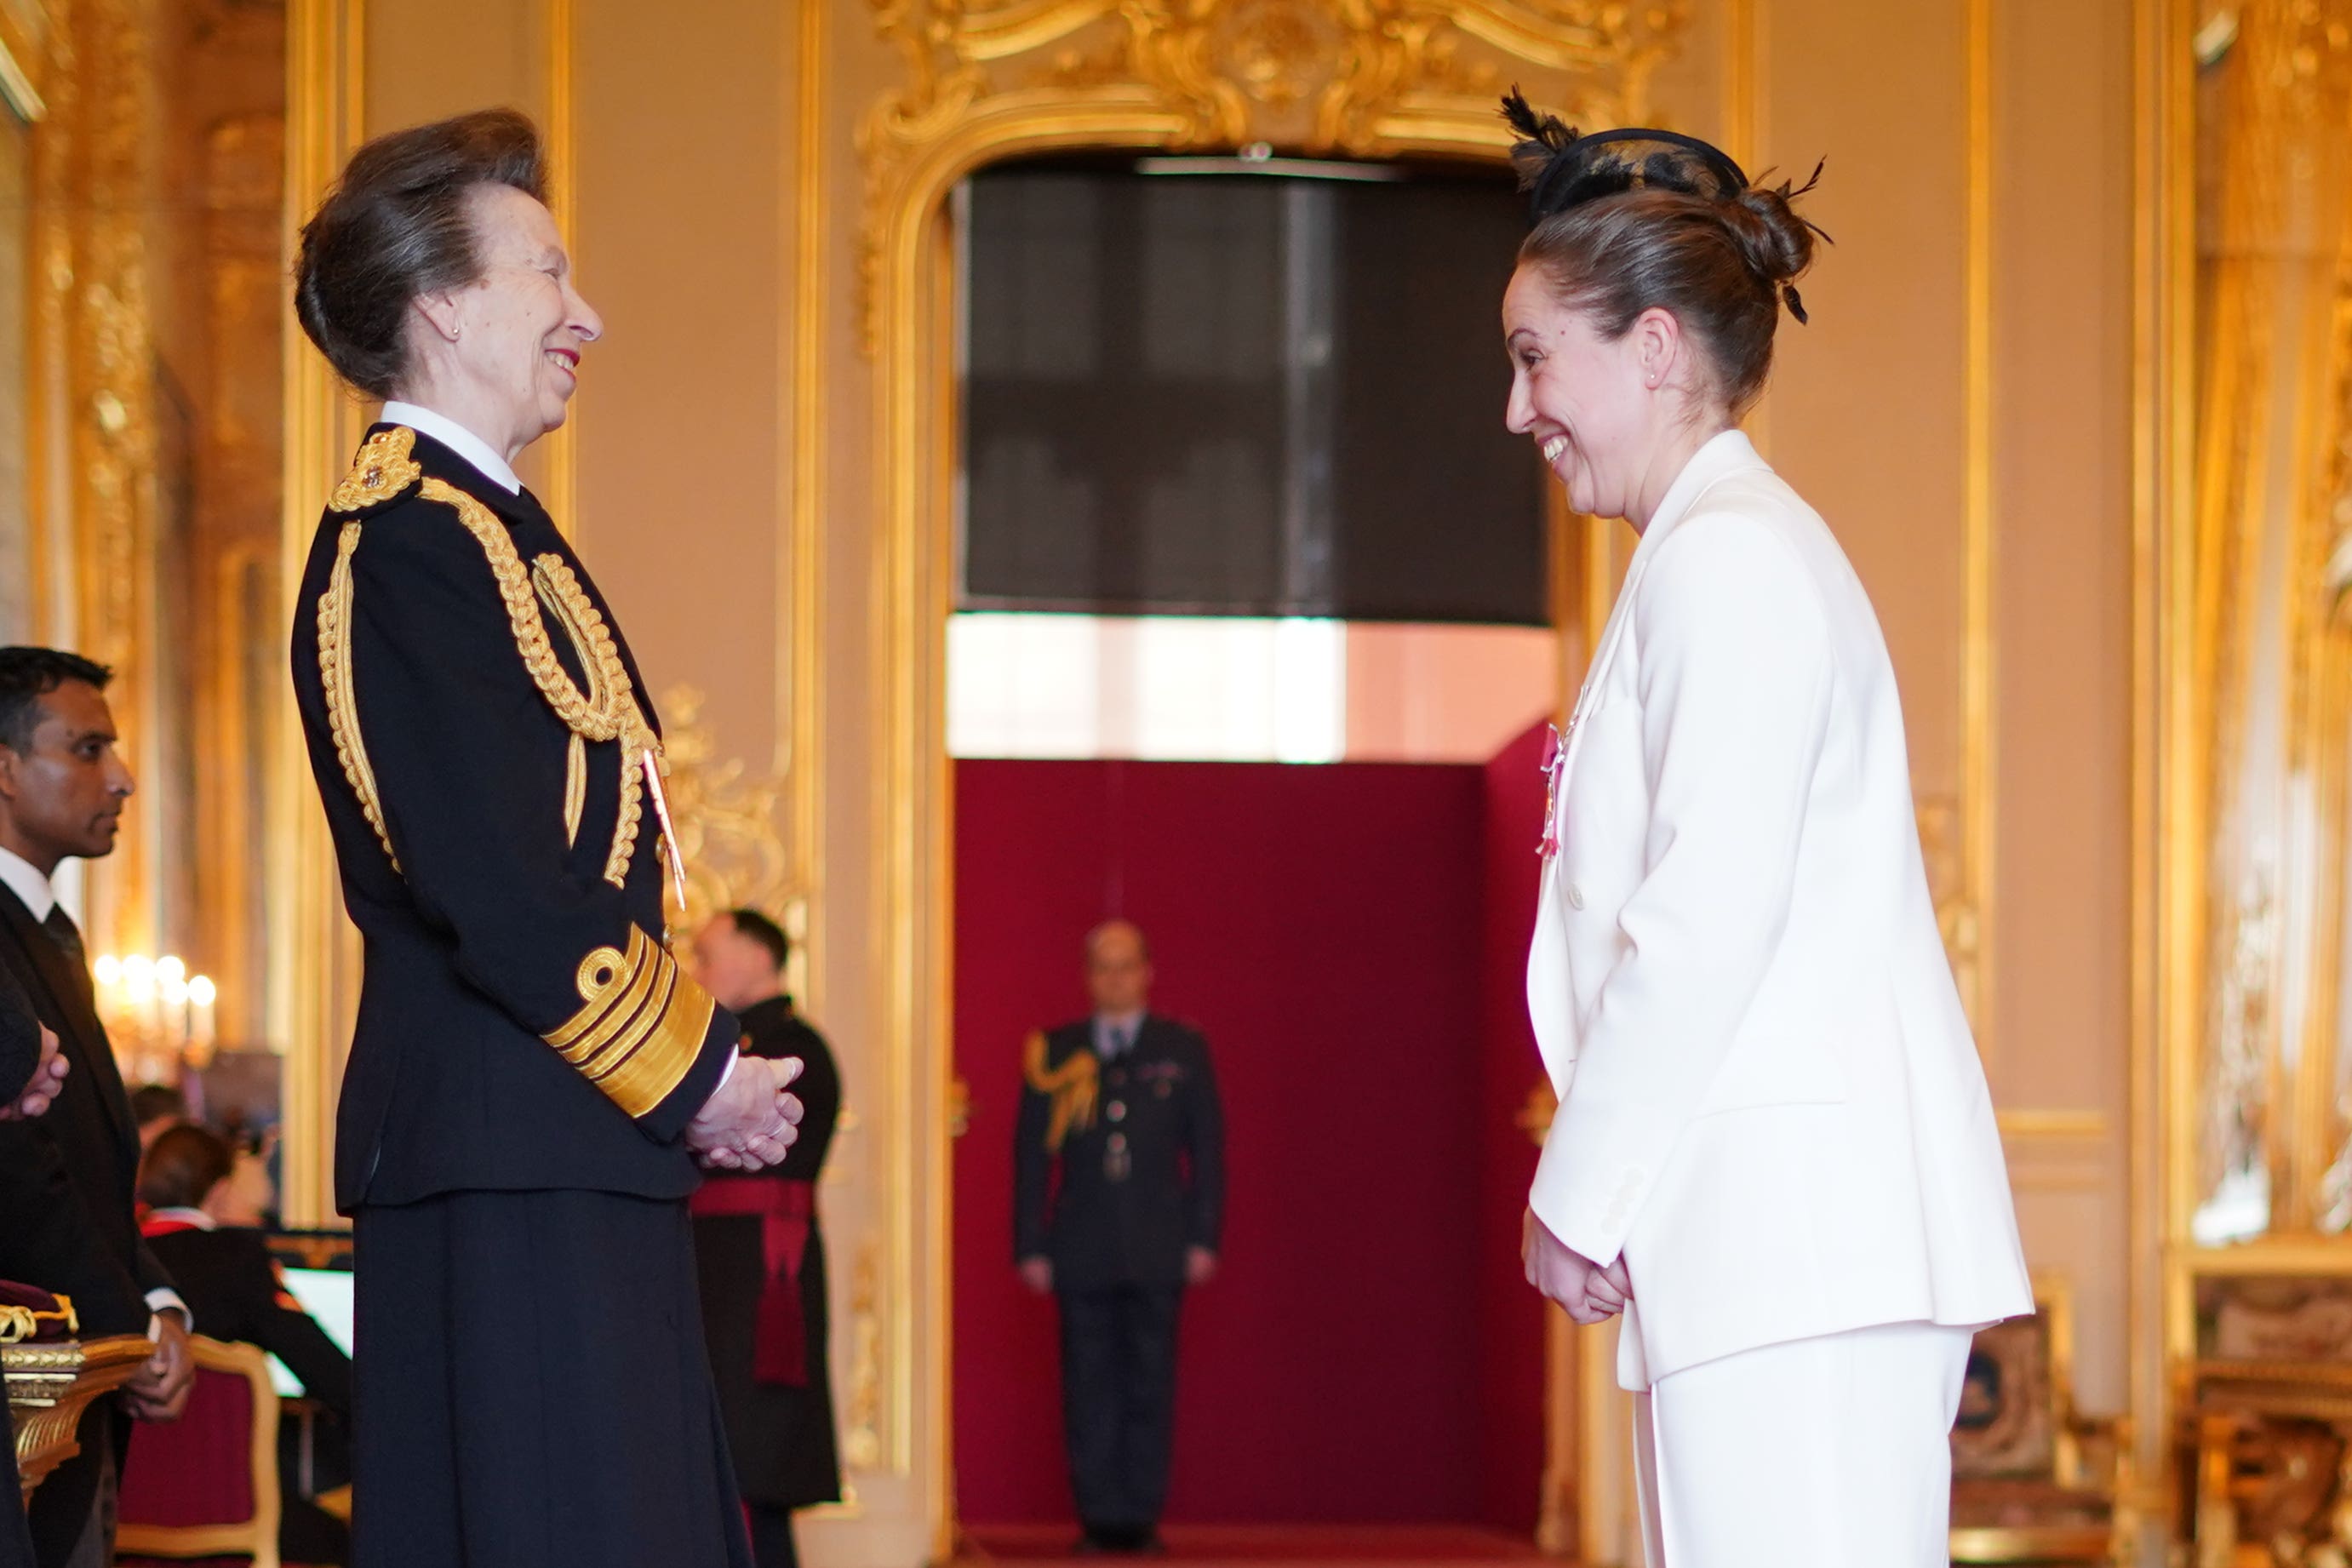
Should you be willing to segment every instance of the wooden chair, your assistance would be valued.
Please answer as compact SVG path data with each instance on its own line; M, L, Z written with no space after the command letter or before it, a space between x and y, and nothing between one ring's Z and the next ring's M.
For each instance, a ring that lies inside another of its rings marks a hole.
M2127 1496L2128 1442L2123 1422L2083 1417L2074 1406L2072 1381L2073 1323L2071 1294L2061 1281L2036 1279L2036 1315L1983 1330L1973 1347L1959 1425L1955 1432L1950 1557L1955 1564L2090 1564L2127 1563L2129 1527L2117 1500Z
M255 1568L280 1568L278 1540L281 1505L278 1460L278 1402L264 1352L255 1345L220 1342L200 1335L190 1340L197 1373L186 1412L178 1423L162 1426L142 1424L134 1429L121 1494L117 1550L121 1556L179 1559L245 1556Z

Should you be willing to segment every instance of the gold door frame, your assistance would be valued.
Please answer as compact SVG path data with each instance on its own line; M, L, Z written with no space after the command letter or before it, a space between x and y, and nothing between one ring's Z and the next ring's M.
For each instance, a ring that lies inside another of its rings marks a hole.
M296 805L297 818L268 836L267 888L272 961L265 1005L266 1036L284 1048L282 1122L287 1131L281 1200L288 1224L315 1226L332 1223L333 1108L358 994L359 963L357 933L343 916L328 825L311 782L290 681L281 682L270 766L281 798ZM361 139L362 0L289 0L287 8L287 110L282 253L289 278L299 229ZM321 498L343 470L361 428L362 410L299 330L284 332L284 432L280 574L286 623L290 627Z
M906 1194L886 1218L882 1360L893 1382L878 1458L902 1474L914 1470L918 1432L932 1432L925 1513L940 1524L935 1554L948 1556L954 1531L950 1398L950 1223L952 820L945 728L945 630L952 602L952 498L959 465L952 405L953 243L947 206L955 186L982 166L1026 155L1069 150L1234 153L1250 146L1360 160L1430 156L1499 161L1507 148L1496 100L1516 80L1583 124L1639 122L1647 113L1647 86L1685 22L1686 0L1633 6L1600 0L873 0L877 30L904 59L903 86L877 100L858 131L866 181L861 259L862 348L874 359L874 640L883 704L869 773L877 786L870 861L881 878L868 950L879 959L877 1018L891 1125L880 1130L885 1188ZM1562 1532L1557 1487L1544 1506L1556 1542ZM1553 1434L1575 1434L1554 1399Z
M2173 1429L2179 1380L2194 1350L2190 1280L2175 1258L2192 1205L2194 1161L2179 1157L2193 1147L2207 835L2198 735L2204 692L2195 651L2197 542L2189 523L2192 490L2194 88L2189 41L2195 23L2189 0L2135 0L2134 669L2132 873L2133 969L2129 1100L2128 1406L2133 1414L2135 1471L2147 1484L2139 1516L2150 1521L2137 1544L2143 1561L2163 1561L2176 1514Z

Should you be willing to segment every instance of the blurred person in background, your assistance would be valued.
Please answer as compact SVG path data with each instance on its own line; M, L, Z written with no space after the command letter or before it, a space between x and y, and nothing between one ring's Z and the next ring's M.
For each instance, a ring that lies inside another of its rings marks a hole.
M173 1275L209 1339L254 1344L279 1359L300 1383L307 1396L329 1412L334 1422L312 1436L332 1449L347 1449L352 1404L352 1365L345 1353L292 1295L261 1226L275 1200L263 1159L202 1127L183 1123L160 1132L141 1168L140 1196L148 1212L142 1233ZM281 1426L281 1554L289 1563L344 1563L349 1553L348 1528L300 1494L299 1464L293 1461L299 1427L289 1422ZM348 1466L331 1459L329 1468L340 1475Z
M1172 1454L1178 1318L1185 1289L1207 1284L1217 1273L1225 1189L1223 1113L1205 1039L1194 1029L1148 1009L1154 972L1144 934L1129 921L1110 920L1087 935L1084 951L1092 1016L1030 1037L1014 1145L1015 1265L1028 1289L1058 1300L1066 1440L1083 1552L1157 1552Z
M156 1137L167 1128L187 1121L190 1115L188 1100L181 1090L170 1084L143 1084L131 1092L131 1103L142 1153L152 1147Z
M692 1201L705 1332L759 1568L793 1568L798 1561L791 1521L793 1510L839 1500L841 1487L829 1371L829 1301L816 1184L836 1128L843 1096L836 1063L826 1041L797 1011L783 984L792 945L782 927L754 910L739 909L713 916L692 942L697 978L741 1024L747 1055L802 1060L804 1069L793 1087L804 1109L798 1139L781 1165L757 1173L714 1173Z

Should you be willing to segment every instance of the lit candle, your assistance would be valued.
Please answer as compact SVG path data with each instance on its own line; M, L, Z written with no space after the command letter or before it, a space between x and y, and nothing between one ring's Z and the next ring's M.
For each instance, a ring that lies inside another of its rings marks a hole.
M156 964L144 954L131 954L122 959L123 1001L128 1022L133 1031L152 1032L156 1026L158 1006Z
M209 977L200 973L191 978L187 986L192 1013L191 1043L198 1051L208 1052L215 1043L216 987Z

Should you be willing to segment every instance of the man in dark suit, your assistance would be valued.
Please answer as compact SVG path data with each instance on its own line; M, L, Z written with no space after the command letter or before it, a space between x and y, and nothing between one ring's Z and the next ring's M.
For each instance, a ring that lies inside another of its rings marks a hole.
M1147 1010L1153 973L1144 936L1131 923L1113 920L1087 939L1087 979L1095 1007L1092 1016L1030 1038L1015 1145L1015 1259L1025 1284L1059 1299L1066 1435L1084 1552L1157 1552L1172 1445L1177 1322L1184 1289L1207 1283L1216 1272L1224 1188L1223 1117L1205 1040L1192 1029Z
M110 671L74 654L42 648L0 647L0 961L22 982L38 1014L58 1035L69 1071L47 1116L0 1127L0 1164L11 1184L37 1184L71 1192L73 1226L52 1227L44 1256L27 1261L33 1282L73 1297L84 1337L145 1331L156 1342L156 1355L125 1392L123 1407L140 1420L176 1419L192 1382L187 1313L168 1275L138 1237L133 1193L140 1150L126 1093L95 1003L81 932L57 898L50 879L66 859L110 854L132 783L104 694ZM106 1402L98 1402L83 1422L80 1453L45 1481L27 1511L37 1551L46 1568L110 1563L113 1493L128 1434Z
M18 981L0 966L0 1121L22 1121L46 1114L67 1073L57 1036L39 1022ZM13 1442L0 1446L5 1456L0 1459L0 1568L35 1568L36 1561L24 1517ZM16 1194L0 1177L0 1279L16 1279L27 1250L23 1240L41 1217L5 1202Z
M700 1300L713 1373L750 1525L756 1568L797 1568L792 1518L795 1510L839 1500L841 1487L829 1372L829 1308L825 1254L816 1193L843 1100L838 1069L826 1041L798 1012L782 982L792 948L783 930L754 910L740 909L718 914L698 933L692 945L697 976L744 1030L742 1049L751 1056L803 1063L793 1089L804 1107L798 1137L781 1164L761 1173L713 1173L692 1200Z

